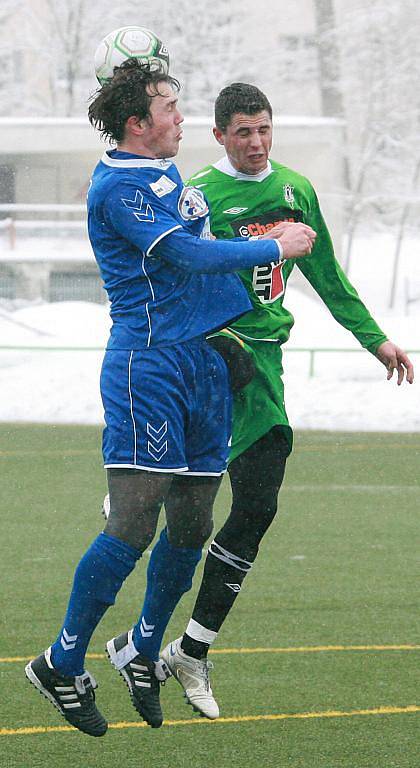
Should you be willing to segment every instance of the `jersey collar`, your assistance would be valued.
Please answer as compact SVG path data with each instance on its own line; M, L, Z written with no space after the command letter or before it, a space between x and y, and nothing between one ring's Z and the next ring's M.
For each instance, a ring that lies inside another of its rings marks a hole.
M101 159L102 162L106 165L117 168L154 168L166 170L173 164L171 160L162 159L144 158L134 155L130 155L127 153L120 153L126 155L122 158L118 157L111 157L108 151L105 151Z
M255 175L247 174L240 172L232 165L227 155L226 155L213 165L218 170L239 180L257 182L261 182L272 173L272 167L270 162L268 159L267 167L258 174Z

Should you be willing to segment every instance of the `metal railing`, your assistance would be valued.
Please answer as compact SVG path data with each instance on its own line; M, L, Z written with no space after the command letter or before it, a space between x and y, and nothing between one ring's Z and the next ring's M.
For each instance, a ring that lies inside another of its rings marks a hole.
M357 348L341 348L319 347L315 348L295 347L286 348L286 353L307 353L309 356L309 371L308 376L312 379L315 375L315 358L316 354L329 353L351 353L349 354L358 353L366 353L366 351L363 347ZM405 352L412 355L416 354L420 354L420 349L406 349Z
M16 239L19 232L39 230L44 230L62 228L68 230L83 232L86 230L86 206L82 204L35 204L9 203L0 205L0 214L9 214L4 218L0 220L0 230L5 230L8 237L10 250L14 250L16 246ZM37 218L18 218L19 214L34 214ZM46 214L55 214L57 218L42 218ZM76 214L80 215L78 219L67 218Z
M32 352L104 352L105 347L99 346L88 346L84 347L76 346L59 346L37 345L0 345L0 352L14 352L12 351ZM309 358L308 378L313 378L316 376L315 369L315 359L316 355L327 353L328 354L366 353L365 348L354 348L306 347L291 347L285 349L286 353L298 353L307 354ZM407 354L412 355L420 355L420 349L406 349Z

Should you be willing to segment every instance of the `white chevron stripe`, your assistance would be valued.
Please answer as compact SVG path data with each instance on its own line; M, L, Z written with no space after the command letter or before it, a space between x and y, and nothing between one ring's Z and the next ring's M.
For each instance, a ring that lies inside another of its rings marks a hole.
M153 440L158 443L161 442L167 433L168 429L167 422L166 420L159 429L153 428L151 424L147 422L147 433L151 438Z
M149 440L148 442L148 452L155 460L159 462L168 451L168 444L166 440L159 448L154 446Z
M69 635L65 627L63 629L63 636L66 642L68 643L77 641L78 636L77 634L73 635Z
M75 642L71 643L66 643L63 637L62 636L60 642L64 650L64 651L68 651L74 649L76 645L76 643Z
M155 629L155 625L150 624L150 625L146 623L144 616L143 616L141 621L141 625L143 626L146 631L151 630Z

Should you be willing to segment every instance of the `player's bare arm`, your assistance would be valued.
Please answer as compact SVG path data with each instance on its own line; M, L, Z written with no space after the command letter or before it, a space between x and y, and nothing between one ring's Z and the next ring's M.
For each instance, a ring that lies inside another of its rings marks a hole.
M395 369L397 372L397 383L399 387L405 379L408 383L412 384L414 380L414 368L407 354L400 348L392 342L388 340L379 346L376 352L376 356L383 364L387 369L387 380L391 380Z

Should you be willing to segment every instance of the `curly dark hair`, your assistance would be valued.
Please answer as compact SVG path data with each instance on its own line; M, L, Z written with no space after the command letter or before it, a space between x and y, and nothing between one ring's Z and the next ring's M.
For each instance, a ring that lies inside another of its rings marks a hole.
M149 65L134 58L130 58L114 69L114 74L112 78L93 93L88 111L88 118L93 127L101 133L102 138L107 139L116 144L124 139L125 125L129 117L136 116L140 120L150 117L150 107L154 96L159 95L159 84L163 82L169 84L177 93L180 89L180 84L176 79L167 74L151 70Z
M248 115L252 115L265 110L269 113L270 119L272 118L272 107L266 95L257 87L250 84L237 82L239 83L233 83L223 89L219 94L215 102L215 123L217 128L224 134L234 114L241 113Z

